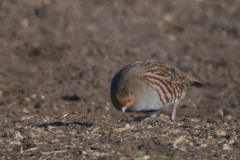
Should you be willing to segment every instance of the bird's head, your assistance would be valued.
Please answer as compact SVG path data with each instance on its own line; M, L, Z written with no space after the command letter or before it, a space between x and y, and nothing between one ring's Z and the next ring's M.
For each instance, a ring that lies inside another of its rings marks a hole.
M132 90L126 87L123 87L119 89L116 95L116 98L118 102L122 105L121 111L124 113L127 109L133 105L135 100L134 97Z

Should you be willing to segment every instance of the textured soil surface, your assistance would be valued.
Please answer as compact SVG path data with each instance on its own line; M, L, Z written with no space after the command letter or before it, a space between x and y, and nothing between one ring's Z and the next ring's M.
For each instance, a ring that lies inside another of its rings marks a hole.
M0 155L1 159L145 159L236 159L240 159L240 29L240 0L234 0L133 0L129 1L89 0L0 0ZM135 61L153 59L163 61L179 68L183 71L204 82L207 86L202 88L189 88L186 96L178 108L175 122L170 121L171 108L161 113L161 115L145 124L139 124L139 114L129 113L123 114L115 109L112 105L109 93L111 80L115 73L123 67Z

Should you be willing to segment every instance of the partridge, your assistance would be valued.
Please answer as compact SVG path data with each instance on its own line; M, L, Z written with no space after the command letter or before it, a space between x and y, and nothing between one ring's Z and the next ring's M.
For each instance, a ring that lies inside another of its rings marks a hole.
M175 121L176 110L179 102L183 99L186 94L186 91L189 86L203 86L204 84L198 80L192 77L181 71L177 68L172 67L166 63L159 61L147 60L149 61L138 61L123 68L118 72L116 73L111 82L110 91L111 96L111 100L115 108L123 112L142 112L146 113L148 118L156 118L160 112L164 110L169 107L173 106L173 109L171 119Z

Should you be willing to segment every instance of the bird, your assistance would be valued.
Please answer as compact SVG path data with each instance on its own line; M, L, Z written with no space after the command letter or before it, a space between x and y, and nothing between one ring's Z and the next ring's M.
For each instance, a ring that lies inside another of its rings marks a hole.
M184 97L186 95L186 91L189 86L195 86L200 87L206 85L198 80L188 75L177 68L173 67L166 63L161 61L153 60L147 60L145 61L138 61L134 63L128 65L116 73L112 79L110 87L110 94L112 103L115 108L123 113L128 112L141 112L146 113L146 117L144 121L148 122L147 121L151 118L156 118L160 112L168 108L173 106L171 118L173 122L175 119L176 111L179 103Z

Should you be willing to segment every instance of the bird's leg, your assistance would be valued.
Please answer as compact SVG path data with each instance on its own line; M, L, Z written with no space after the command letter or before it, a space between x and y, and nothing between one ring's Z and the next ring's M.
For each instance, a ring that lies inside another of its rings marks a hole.
M148 115L153 118L156 118L162 110L160 109L161 110L154 111L149 113Z
M156 118L161 111L162 110L158 110L156 111L148 112L146 117L140 122L140 124L147 123L150 119L151 118Z
M151 117L147 116L149 117L145 117L142 121L141 119L141 122L138 124L141 125L148 122Z
M179 102L178 102L173 105L173 109L171 119L173 122L175 119L176 112Z

